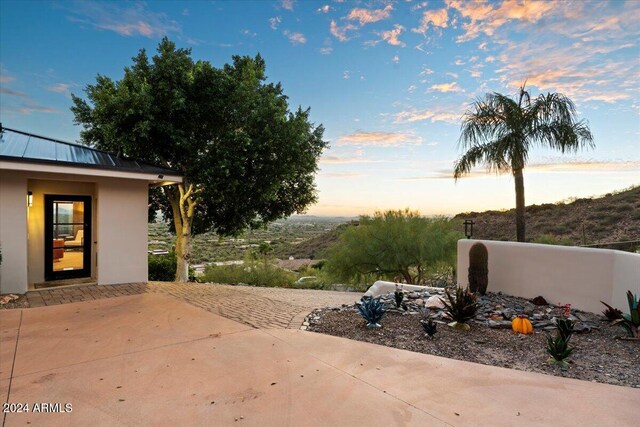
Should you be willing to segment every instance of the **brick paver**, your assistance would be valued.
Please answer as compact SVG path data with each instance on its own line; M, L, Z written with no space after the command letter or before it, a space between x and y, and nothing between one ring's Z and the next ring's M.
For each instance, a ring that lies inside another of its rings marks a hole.
M147 293L160 293L167 294L203 309L257 328L299 328L307 315L314 309L324 307L335 307L344 304L350 304L361 297L359 293L298 289L276 288L266 288L212 284L156 282L113 285L86 285L74 287L47 289L28 292L27 297L30 307L36 307Z

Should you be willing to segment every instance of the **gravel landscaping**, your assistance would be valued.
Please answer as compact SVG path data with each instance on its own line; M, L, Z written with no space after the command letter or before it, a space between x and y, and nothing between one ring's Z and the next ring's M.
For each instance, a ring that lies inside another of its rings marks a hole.
M358 312L356 304L339 308L329 308L314 310L306 319L306 330L428 354L483 364L622 386L640 388L640 341L618 339L626 334L620 326L611 326L603 316L550 304L536 305L525 299L492 293L478 299L478 311L469 331L457 330L447 326L446 312L433 303L433 298L443 293L432 290L421 294L414 292L406 294L404 308L396 309L392 293L382 296L387 311L381 321L382 329L368 329L365 322ZM569 342L574 351L568 359L569 365L565 370L547 363L549 356L546 351L546 335L555 334L554 318L567 317L574 321L576 331ZM535 329L533 334L527 335L516 334L511 329L511 320L517 315L525 315L531 319ZM419 321L429 316L437 322L437 332L433 338L426 337ZM435 308L426 310L425 303Z

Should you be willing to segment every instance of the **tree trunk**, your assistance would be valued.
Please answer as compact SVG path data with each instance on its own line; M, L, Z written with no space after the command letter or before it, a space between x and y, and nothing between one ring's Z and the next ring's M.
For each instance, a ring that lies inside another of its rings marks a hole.
M176 269L175 282L185 282L189 280L189 275L190 255L192 234L191 233L193 221L194 211L197 204L193 199L193 185L184 183L166 191L172 210L174 223L176 234L176 240L175 247L177 264Z
M518 242L525 242L525 197L524 192L523 169L522 168L512 171L515 179L516 207L516 236Z

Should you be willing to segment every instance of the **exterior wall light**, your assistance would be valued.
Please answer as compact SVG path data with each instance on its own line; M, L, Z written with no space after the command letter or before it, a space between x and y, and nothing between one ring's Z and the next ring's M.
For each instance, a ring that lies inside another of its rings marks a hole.
M467 239L471 239L471 238L473 235L473 231L474 221L472 220L465 220L464 223L464 232Z
M32 207L33 205L33 193L30 191L28 191L27 199L27 203L28 207Z

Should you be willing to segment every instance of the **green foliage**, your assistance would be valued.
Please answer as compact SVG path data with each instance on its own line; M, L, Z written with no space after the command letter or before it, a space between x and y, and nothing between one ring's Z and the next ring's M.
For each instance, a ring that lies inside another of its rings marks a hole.
M447 298L442 300L445 306L445 311L454 322L453 326L462 329L468 329L468 325L464 326L466 322L474 318L477 310L477 299L475 294L470 292L468 287L465 289L460 286L457 286L455 292L455 296L451 295L448 289L445 289L445 293Z
M564 360L572 353L573 349L568 346L568 341L564 339L558 334L555 338L547 335L547 343L546 348L547 352L552 356L548 363L552 364L557 365L564 369L568 366L567 362Z
M175 252L171 252L167 255L148 255L148 279L151 281L173 281L175 276L176 268L176 257Z
M569 239L561 239L554 236L550 234L542 234L533 239L532 242L533 243L552 245L572 246L575 244Z
M153 281L174 281L175 277L177 260L175 251L171 251L169 254L163 255L148 255L148 280ZM193 269L189 268L189 276L188 274L189 281L195 281L195 277Z
M377 212L373 217L367 216L360 217L359 225L345 228L340 235L338 243L329 248L326 269L334 281L362 284L380 279L392 280L396 276L401 276L406 283L423 284L426 278L425 274L429 266L443 261L452 266L455 262L457 240L462 237L462 233L456 230L457 224L445 218L422 218L417 212L397 211Z
M469 259L468 278L470 291L474 293L478 292L482 295L485 295L488 285L488 251L485 245L479 242L477 242L471 246L469 253Z
M83 126L81 137L84 142L94 147L174 170L184 177L183 184L159 187L150 192L150 211L162 210L164 218L170 220L175 232L178 257L177 271L180 276L187 274L185 267L190 259L190 235L212 230L222 235L231 235L248 228L254 228L295 213L300 213L317 200L314 181L318 160L327 143L323 139L323 125L316 126L309 121L310 109L291 112L280 83L266 83L266 66L262 57L233 56L232 62L218 69L205 61L193 61L190 49L179 49L165 37L158 46L157 53L150 59L143 48L118 82L99 74L96 83L85 87L86 100L72 94L74 122Z
M640 338L640 308L637 295L634 295L630 290L626 292L629 308L629 313L622 314L622 318L613 321L612 325L618 324L624 328L629 337Z
M367 322L367 327L372 328L378 328L382 326L379 323L383 317L385 313L384 306L382 302L380 297L376 298L370 298L363 300L361 304L358 307L359 311L362 316Z
M568 365L565 359L572 353L573 349L568 346L569 342L573 333L573 322L568 319L556 319L556 323L557 333L555 337L547 336L547 341L546 350L552 356L548 363L560 366L561 368L565 369Z
M253 261L255 262L246 262L241 265L231 265L219 266L211 265L206 267L204 274L202 278L205 282L228 284L233 284L244 283L253 286L276 287L294 287L296 279L295 274L286 271L270 264L266 264Z
M586 121L576 121L576 110L572 101L562 94L554 93L539 96L532 100L524 85L520 89L519 99L515 100L498 93L490 93L477 100L463 118L460 145L467 150L458 160L454 167L454 178L458 179L464 175L470 173L472 168L479 164L497 172L512 173L515 179L516 189L516 232L518 241L525 242L525 208L523 170L528 160L530 151L536 147L554 148L564 153L571 153L587 146L593 147L593 137Z
M569 319L561 318L557 318L555 323L556 323L557 332L565 341L569 341L574 331L573 328L573 322Z
M429 317L428 321L421 320L420 323L424 329L425 335L432 339L437 332L437 324L430 318Z

